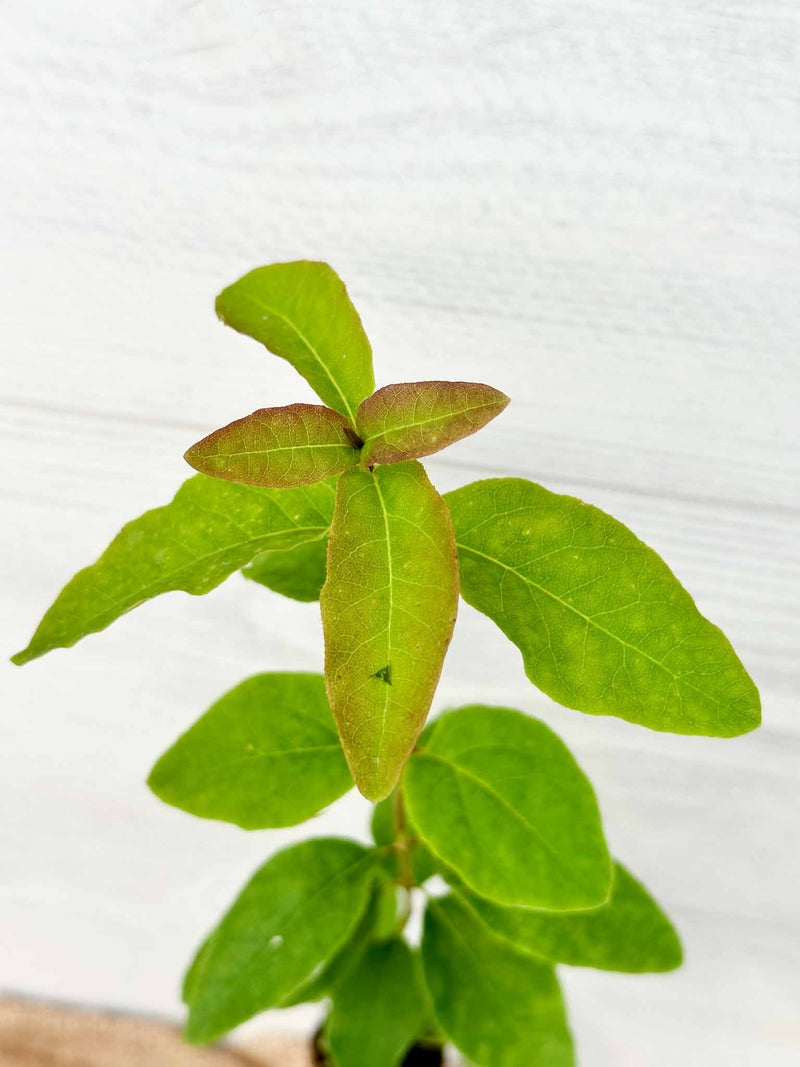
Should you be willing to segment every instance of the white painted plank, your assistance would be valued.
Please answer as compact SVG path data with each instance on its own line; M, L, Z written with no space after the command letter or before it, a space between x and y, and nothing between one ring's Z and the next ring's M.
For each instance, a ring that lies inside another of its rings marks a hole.
M187 472L179 455L200 434L258 407L311 396L287 365L214 322L214 292L257 263L301 257L330 259L346 280L374 343L378 383L434 377L487 380L514 397L503 418L428 465L442 490L478 477L514 472L606 507L662 553L713 620L727 631L763 691L765 728L734 742L678 738L557 708L526 683L517 652L478 614L463 608L436 706L493 699L541 716L563 735L596 783L612 845L668 907L685 936L688 966L673 976L647 979L574 972L565 975L583 1067L795 1064L800 1052L797 798L798 794L799 404L797 8L784 0L660 5L642 0L377 5L361 0L334 5L158 1L47 0L6 13L0 70L3 334L0 636L8 652L19 646L67 576L96 556L125 520L168 499ZM154 758L223 690L257 669L319 667L322 642L316 612L234 578L206 598L163 597L88 640L20 671L4 665L1 771L7 817L0 828L4 938L0 985L25 992L176 1015L179 971L198 938L264 855L303 831L252 834L195 820L157 804L141 783ZM365 835L367 805L351 794L316 822L318 831ZM303 1011L268 1018L269 1025L308 1026Z

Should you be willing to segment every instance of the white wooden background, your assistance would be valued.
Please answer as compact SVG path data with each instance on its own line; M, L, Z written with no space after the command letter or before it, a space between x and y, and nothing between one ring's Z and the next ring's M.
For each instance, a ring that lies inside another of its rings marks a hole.
M669 908L685 939L687 967L671 976L637 978L571 970L563 973L582 1067L788 1067L800 1062L800 950L798 805L799 393L798 209L798 10L795 0L497 0L493 2L217 0L7 0L2 5L2 280L2 648L16 651L65 580L97 555L125 520L168 499L187 473L180 454L199 435L256 407L312 398L290 367L216 323L211 304L218 289L257 264L296 258L328 259L346 280L374 344L378 383L436 377L485 380L513 395L512 407L488 429L428 463L442 490L488 474L517 473L606 507L656 547L736 646L763 693L764 729L730 742L674 737L558 708L526 683L518 654L484 618L464 607L435 705L500 701L543 717L569 743L597 786L612 846ZM21 669L2 666L2 986L26 993L179 1017L178 974L198 940L262 858L305 830L249 834L162 807L142 785L152 761L218 694L259 669L319 669L322 643L316 606L293 604L236 577L206 598L163 597L74 648ZM352 793L316 821L318 831L365 835L367 805ZM268 1023L302 1028L312 1019L303 1008Z

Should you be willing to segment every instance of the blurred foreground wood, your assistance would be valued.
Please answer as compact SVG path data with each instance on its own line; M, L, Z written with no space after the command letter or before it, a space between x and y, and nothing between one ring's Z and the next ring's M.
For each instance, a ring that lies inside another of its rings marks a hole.
M308 1043L300 1039L270 1035L250 1042L246 1052L230 1049L199 1049L186 1045L178 1028L167 1024L140 1020L132 1017L0 997L0 1067L312 1067Z

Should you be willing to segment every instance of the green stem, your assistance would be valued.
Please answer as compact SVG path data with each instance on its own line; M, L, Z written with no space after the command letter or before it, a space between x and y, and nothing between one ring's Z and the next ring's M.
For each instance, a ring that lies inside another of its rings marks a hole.
M402 890L402 901L397 918L396 933L401 933L409 918L411 911L411 891L414 886L413 870L410 853L409 839L402 796L399 785L395 790L393 796L394 847L397 858L397 876L396 881Z
M395 836L394 843L397 855L398 884L408 891L414 887L414 881L409 846L409 839L402 796L399 786L395 788L393 796L393 816Z

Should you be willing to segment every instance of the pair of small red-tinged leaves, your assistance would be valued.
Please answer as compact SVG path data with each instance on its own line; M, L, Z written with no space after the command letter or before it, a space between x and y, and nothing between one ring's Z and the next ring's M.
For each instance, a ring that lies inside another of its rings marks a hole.
M185 452L186 461L197 471L223 479L261 487L288 488L310 484L353 469L417 459L432 454L482 428L508 405L509 397L490 386L476 383L432 381L385 386L360 403L354 426L341 414L323 405L301 404L261 409L210 434Z
M455 540L448 509L417 461L480 429L506 407L509 398L489 385L455 382L423 382L392 385L379 390L359 404L354 425L338 412L320 405L301 404L260 410L209 435L185 453L188 463L204 474L261 487L290 489L341 474L329 540L327 580L320 599L325 642L325 670L328 695L354 781L369 800L378 801L392 790L425 722L455 623L459 586Z

